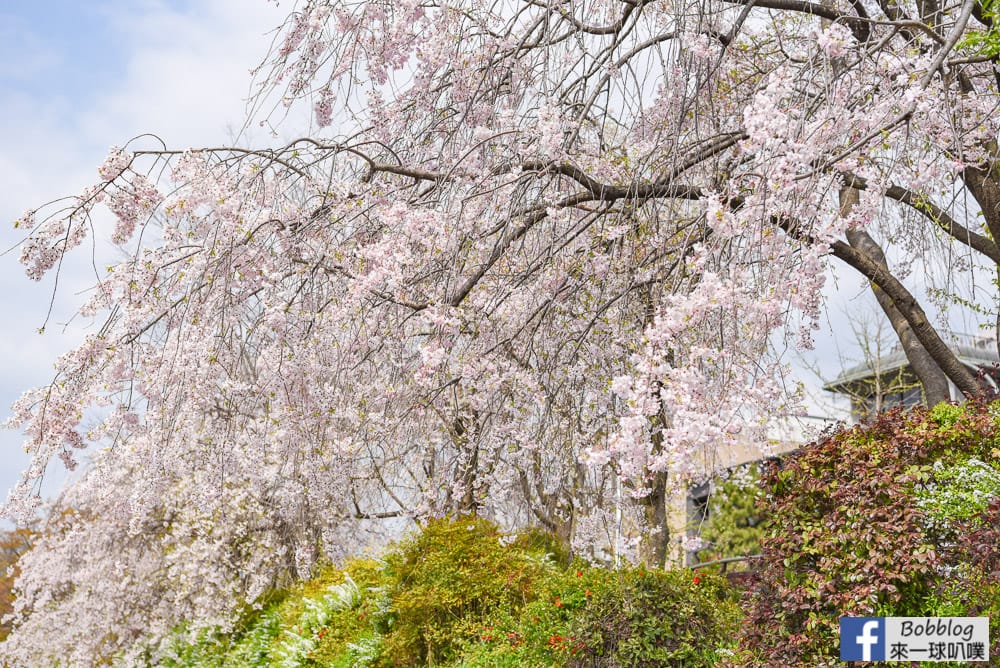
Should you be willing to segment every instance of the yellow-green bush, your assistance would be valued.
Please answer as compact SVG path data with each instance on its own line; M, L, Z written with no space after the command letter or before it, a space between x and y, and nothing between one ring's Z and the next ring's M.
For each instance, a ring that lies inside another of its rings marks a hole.
M386 575L390 583L387 593L392 601L389 613L390 632L386 634L383 657L376 665L407 666L435 665L453 659L457 649L475 636L479 620L498 612L515 610L531 598L533 585L542 573L542 562L520 549L503 546L498 528L484 519L462 518L455 520L434 520L428 523L419 534L404 542L386 557Z

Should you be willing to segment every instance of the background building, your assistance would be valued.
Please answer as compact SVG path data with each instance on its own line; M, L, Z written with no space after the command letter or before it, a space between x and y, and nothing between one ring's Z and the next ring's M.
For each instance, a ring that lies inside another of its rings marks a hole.
M850 411L853 421L863 421L867 416L898 406L910 407L922 403L922 392L920 384L901 347L898 343L884 356L863 362L842 371L835 380L825 385L824 390L848 397L851 405ZM1000 356L997 351L995 334L991 333L980 335L967 335L950 333L948 337L950 346L960 361L981 378L984 388L994 394L1000 386ZM963 398L958 389L949 381L951 400L959 400Z

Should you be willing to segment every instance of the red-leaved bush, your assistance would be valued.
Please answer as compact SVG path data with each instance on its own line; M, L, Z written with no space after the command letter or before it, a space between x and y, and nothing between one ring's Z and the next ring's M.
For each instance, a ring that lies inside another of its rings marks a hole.
M980 402L961 407L942 404L932 410L890 411L868 424L831 433L782 461L775 462L764 472L765 506L771 522L756 577L747 595L748 613L742 635L743 664L759 666L811 666L839 664L839 616L985 615L999 610L1000 504L949 520L934 522L935 510L926 503L929 493L943 488L946 472L971 460L996 469L1000 459L997 408ZM994 634L991 655L998 656Z

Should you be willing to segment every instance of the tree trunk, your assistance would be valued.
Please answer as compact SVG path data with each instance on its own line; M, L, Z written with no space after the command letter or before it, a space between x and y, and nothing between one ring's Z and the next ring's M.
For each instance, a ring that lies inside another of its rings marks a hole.
M999 149L996 142L989 142L987 147L993 159L988 169L982 169L975 167L967 167L962 174L964 183L978 203L982 212L991 237L995 242L1000 241L1000 185L998 185L1000 167L996 158ZM1000 355L1000 307L998 307L996 322L996 347ZM1000 265L997 266L998 284L1000 286Z
M643 535L639 545L639 558L641 563L653 568L664 568L666 564L670 535L667 523L667 475L664 471L653 474L652 491L640 501L647 527L647 531Z
M641 563L653 568L662 568L666 565L670 536L667 513L667 471L647 472L651 477L649 495L638 500L646 526L646 530L639 543L639 558ZM662 387L660 381L656 381L653 395L660 407L657 415L650 417L649 427L651 431L652 455L660 454L663 447L663 431L669 425L669 418L663 406L660 396ZM647 287L643 295L645 304L643 322L646 328L654 322L656 308L651 286ZM670 365L674 364L673 351L667 351L667 360Z
M455 475L461 484L462 493L460 498L453 498L449 490L449 508L460 515L478 515L481 490L476 488L480 483L480 466L478 441L469 438L469 432L464 417L458 417L453 422L451 434L460 462Z
M523 498L528 509L540 523L543 528L553 534L568 554L573 554L572 541L575 526L577 510L573 499L569 492L561 487L550 493L546 492L542 483L542 463L537 451L533 456L532 468L533 480L529 480L528 472L524 469L518 470L518 478Z
M1000 188L998 184L1000 168L995 162L987 169L982 169L978 167L967 167L962 174L963 181L979 205L988 228L994 241L1000 241L1000 198ZM988 147L991 154L996 154L998 150L996 144Z

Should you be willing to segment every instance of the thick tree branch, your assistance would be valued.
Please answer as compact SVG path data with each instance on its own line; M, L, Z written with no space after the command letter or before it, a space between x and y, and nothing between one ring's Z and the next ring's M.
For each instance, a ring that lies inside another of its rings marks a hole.
M889 198L909 206L923 215L951 237L993 260L995 264L1000 264L1000 247L994 241L967 228L954 219L949 213L926 198L906 188L896 185L890 185L885 194ZM860 190L866 190L868 186L866 179L850 174L844 174L844 182L846 186Z
M835 241L830 245L833 255L858 271L888 296L910 326L920 343L950 380L968 397L973 397L982 393L982 388L974 376L961 362L939 336L938 332L930 322L919 303L907 289L887 268L845 242Z
M961 362L944 342L918 302L909 291L887 268L866 254L839 240L830 242L831 254L855 269L887 295L909 324L918 340L939 367L967 398L982 395L983 389L974 376ZM811 245L818 242L800 228L798 224L788 218L776 218L772 221L792 238Z
M860 42L866 42L870 35L870 29L867 17L863 18L839 12L827 6L803 0L725 0L730 3L743 5L752 2L755 7L785 11L789 11L806 14L845 24L850 28L856 39Z
M959 223L944 210L929 200L907 189L893 185L886 191L886 195L895 200L908 205L925 216L951 237L988 257L996 263L1000 265L1000 249L994 241L967 228Z

